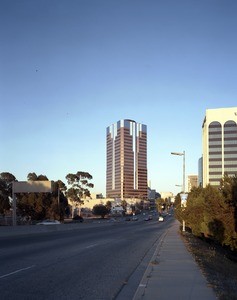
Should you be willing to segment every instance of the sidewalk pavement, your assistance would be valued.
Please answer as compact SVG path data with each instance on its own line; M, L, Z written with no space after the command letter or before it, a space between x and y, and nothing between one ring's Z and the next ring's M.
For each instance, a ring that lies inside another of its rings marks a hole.
M192 256L188 251L179 233L179 229L180 223L176 220L163 236L151 260L135 294L133 300L193 300L212 300L217 299L212 288L208 284L200 269Z

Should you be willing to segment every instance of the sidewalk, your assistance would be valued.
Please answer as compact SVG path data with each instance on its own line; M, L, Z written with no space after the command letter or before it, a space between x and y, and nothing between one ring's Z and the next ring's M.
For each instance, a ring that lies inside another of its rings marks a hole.
M212 300L217 299L211 287L208 287L208 284L204 276L192 256L188 251L178 232L180 224L177 220L164 235L155 252L135 294L133 300L193 300Z

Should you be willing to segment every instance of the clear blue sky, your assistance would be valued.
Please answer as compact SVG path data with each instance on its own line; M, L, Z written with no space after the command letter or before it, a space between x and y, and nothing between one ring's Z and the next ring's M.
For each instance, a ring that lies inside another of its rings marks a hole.
M10 172L19 180L26 180L29 172L46 175L51 181L60 179L66 183L65 175L79 171L87 171L93 176L94 192L105 194L106 162L106 127L119 120L128 118L147 125L148 135L148 177L153 188L160 192L165 191L179 192L181 188L174 186L182 183L182 157L169 155L171 151L186 152L186 174L198 174L198 159L202 156L201 131L206 109L237 106L237 0L231 0L116 0L0 0L0 137L1 141L0 154L0 172Z

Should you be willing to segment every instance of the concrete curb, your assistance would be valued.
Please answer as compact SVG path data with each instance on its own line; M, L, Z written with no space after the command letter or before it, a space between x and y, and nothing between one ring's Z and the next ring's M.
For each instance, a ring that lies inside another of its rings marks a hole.
M134 296L132 300L151 300L155 299L166 300L174 299L181 300L213 300L217 299L215 293L208 283L200 268L187 248L179 233L179 229L180 223L176 220L166 231L163 235L151 259Z
M162 235L155 251L150 261L144 274L140 283L134 296L132 300L140 300L144 296L150 276L153 270L154 266L157 262L156 258L159 254L161 248L165 238L169 230L168 228L167 231Z

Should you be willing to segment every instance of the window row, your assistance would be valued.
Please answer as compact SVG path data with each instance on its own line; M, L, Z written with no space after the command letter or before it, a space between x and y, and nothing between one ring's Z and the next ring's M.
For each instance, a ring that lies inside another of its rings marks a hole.
M218 179L222 178L222 174L218 174L220 175L211 175L209 176L209 180L212 179Z
M237 167L225 167L224 170L224 172L228 172L228 171L232 172L236 172L237 174Z
M217 140L209 139L209 146L217 145L221 147L222 146L222 142L221 140ZM237 139L235 140L232 139L230 140L225 139L224 142L225 147L227 145L237 145Z
M237 139L235 140L225 140L224 143L226 145L237 144Z
M209 167L209 172L216 172L214 173L218 172L222 172L222 167L218 168L214 167Z
M209 160L213 159L217 159L222 158L222 154L221 153L219 154L212 154L210 151L209 156Z

